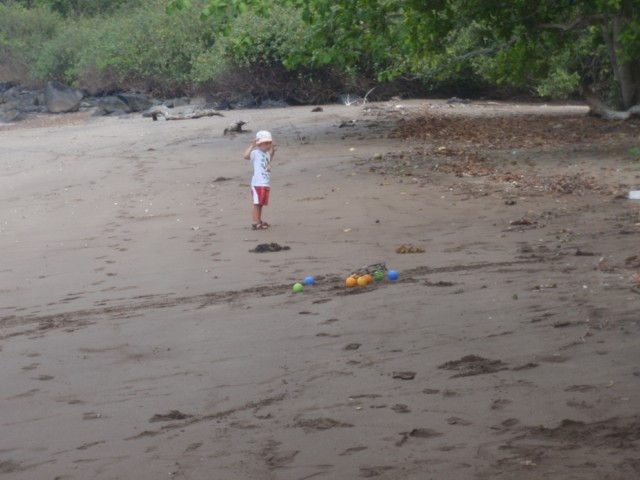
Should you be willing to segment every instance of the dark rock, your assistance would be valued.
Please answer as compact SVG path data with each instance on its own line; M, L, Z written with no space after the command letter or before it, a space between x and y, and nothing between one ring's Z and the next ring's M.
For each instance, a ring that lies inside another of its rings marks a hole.
M46 110L46 105L44 92L43 91L39 92L38 92L34 100L34 104L40 107L44 110Z
M130 113L131 111L129 105L122 100L116 96L109 96L98 99L96 115L104 115Z
M87 99L82 101L79 108L80 111L85 111L95 107L97 103L97 102L91 99Z
M288 106L287 102L280 100L279 100L268 99L264 100L260 103L259 108L284 108Z
M205 108L219 110L229 110L232 108L230 103L225 99L207 98Z
M19 94L19 90L17 86L14 86L4 89L0 95L0 104L9 102L14 101L18 94Z
M7 122L19 121L25 118L27 114L43 111L43 107L38 105L38 92L29 90L21 90L17 87L11 87L0 94L0 121Z
M0 123L8 123L23 120L25 116L25 114L21 112L13 105L8 106L2 105L6 108L0 108Z
M13 82L0 82L0 93L3 93L8 90L12 88L18 86Z
M44 94L44 99L48 112L53 113L61 113L77 111L84 94L81 90L74 88L55 82L48 82Z
M248 130L243 130L243 126L247 124L248 123L242 120L239 120L235 122L232 122L229 126L224 129L223 134L223 135L227 135L235 133L246 133L250 131Z
M152 117L156 121L159 116L166 116L170 114L168 106L162 105L156 105L143 112L142 116L147 118Z
M188 105L190 104L190 98L186 97L179 97L167 101L164 103L167 107L172 108Z
M125 103L129 108L131 112L140 112L149 109L154 103L146 96L142 94L132 93L121 93L116 96Z
M453 96L455 97L452 97L447 100L447 104L467 104L471 103L471 100L457 97Z
M255 108L257 105L257 101L253 96L249 94L239 98L229 103L229 107L232 109L244 109Z

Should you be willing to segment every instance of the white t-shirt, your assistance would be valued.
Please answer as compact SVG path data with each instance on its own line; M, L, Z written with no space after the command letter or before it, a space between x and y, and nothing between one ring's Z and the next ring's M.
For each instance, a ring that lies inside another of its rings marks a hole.
M270 160L270 154L265 152L257 148L250 153L250 161L252 162L254 173L251 182L251 186L269 186L270 182L270 172L266 170Z

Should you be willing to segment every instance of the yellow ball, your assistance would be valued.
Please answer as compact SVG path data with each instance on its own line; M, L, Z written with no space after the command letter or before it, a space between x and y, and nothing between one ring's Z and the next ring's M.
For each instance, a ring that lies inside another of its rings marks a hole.
M367 285L368 283L366 276L360 276L362 277L358 277L357 282L358 285L363 287Z

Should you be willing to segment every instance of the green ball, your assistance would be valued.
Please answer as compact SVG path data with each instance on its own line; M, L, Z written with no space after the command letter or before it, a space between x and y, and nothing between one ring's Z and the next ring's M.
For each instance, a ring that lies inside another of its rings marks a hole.
M293 286L293 291L294 293L298 293L303 291L303 285L300 283L295 283Z
M376 281L379 281L384 279L384 273L380 271L375 271L373 276Z

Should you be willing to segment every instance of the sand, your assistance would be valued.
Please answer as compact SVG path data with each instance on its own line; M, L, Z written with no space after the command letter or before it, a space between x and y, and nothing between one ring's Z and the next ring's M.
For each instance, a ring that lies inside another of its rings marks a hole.
M389 137L399 121L421 111L434 115L499 115L525 112L548 115L550 125L586 112L582 106L483 104L449 107L440 102L410 101L363 107L335 105L313 114L310 107L227 112L224 118L156 122L136 116L121 118L52 117L0 130L0 420L0 477L15 479L340 479L363 478L396 479L628 479L640 476L640 371L639 298L632 255L639 255L640 205L615 194L621 183L638 185L638 164L625 153L637 137L613 133L608 144L502 149L495 154L526 174L593 174L604 188L565 193L516 188L508 182L404 161L413 152L439 148L437 141ZM273 165L272 201L263 214L271 229L257 232L250 229L249 165L240 158L252 135L222 136L225 125L241 118L254 130L270 128L280 147ZM343 278L360 267L381 262L401 272L399 279L347 290ZM250 253L260 242L290 246L280 252ZM293 295L290 286L314 274L317 284ZM401 244L424 248L424 253L396 254Z

